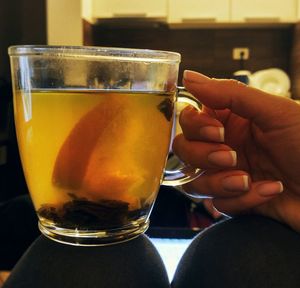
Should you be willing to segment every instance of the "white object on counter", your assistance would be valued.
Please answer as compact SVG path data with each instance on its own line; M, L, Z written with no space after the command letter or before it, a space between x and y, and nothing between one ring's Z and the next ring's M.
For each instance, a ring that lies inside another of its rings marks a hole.
M250 80L250 81L249 85L256 88L275 95L287 97L290 97L290 92L291 84L289 76L282 70L277 68L268 68L270 69L261 70L254 73L249 76Z

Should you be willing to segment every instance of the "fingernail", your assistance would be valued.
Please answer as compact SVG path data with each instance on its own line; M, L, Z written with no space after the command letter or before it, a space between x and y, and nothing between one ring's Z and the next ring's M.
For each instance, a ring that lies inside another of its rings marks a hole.
M206 126L201 128L200 129L200 135L208 140L218 142L224 142L224 127Z
M203 74L193 71L189 70L185 70L183 74L183 77L185 81L194 82L200 83L205 82L211 79Z
M232 167L236 165L237 161L237 156L235 151L216 151L218 152L213 152L208 155L208 161L213 164L219 166L228 167Z
M222 184L222 185L225 190L238 191L248 191L249 189L249 177L246 175L237 175L235 176L230 176L223 179Z
M199 112L196 108L191 105L189 105L185 107L181 110L180 114L181 112L181 116L185 116L189 117L191 115L193 116L199 114ZM179 107L179 109L177 108L179 111L180 109Z
M281 181L280 181L265 183L258 185L257 190L258 194L259 194L262 196L272 196L280 193L283 192L283 185Z
M220 217L224 215L215 208L214 209L212 212L212 215L214 219L218 219Z

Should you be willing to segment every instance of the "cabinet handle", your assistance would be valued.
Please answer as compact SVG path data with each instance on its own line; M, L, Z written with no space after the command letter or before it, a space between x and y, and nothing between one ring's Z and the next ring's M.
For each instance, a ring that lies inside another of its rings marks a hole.
M193 17L189 17L187 18L181 18L181 21L184 23L193 23L206 22L204 23L208 22L211 23L216 22L216 18L214 17L200 17L196 18L198 17L192 18Z
M264 22L269 23L276 22L280 22L280 18L278 17L246 17L244 18L246 22L252 22L250 23L257 22Z
M113 17L118 18L143 18L147 17L147 14L145 13L113 13Z

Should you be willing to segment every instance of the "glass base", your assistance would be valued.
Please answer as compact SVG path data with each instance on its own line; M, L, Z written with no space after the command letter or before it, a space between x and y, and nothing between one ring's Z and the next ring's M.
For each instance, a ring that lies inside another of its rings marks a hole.
M148 229L149 225L149 220L142 223L137 223L129 227L122 228L118 229L105 230L97 231L87 231L70 229L66 229L55 227L56 226L44 225L40 220L38 225L41 233L50 239L60 243L72 245L77 246L105 246L119 243L123 242L128 241L137 237Z

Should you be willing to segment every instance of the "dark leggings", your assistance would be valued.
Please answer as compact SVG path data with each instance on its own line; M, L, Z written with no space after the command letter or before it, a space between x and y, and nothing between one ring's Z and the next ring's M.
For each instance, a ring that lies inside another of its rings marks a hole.
M224 221L211 227L198 235L186 251L179 264L172 283L170 284L161 258L149 239L144 235L125 243L103 247L78 247L60 244L41 236L33 243L15 267L3 288L51 288L79 288L92 287L113 288L118 287L127 288L158 288L163 287L186 288L215 288L245 288L249 287L265 288L287 288L300 287L300 234L277 222L270 219L258 216L244 216Z

